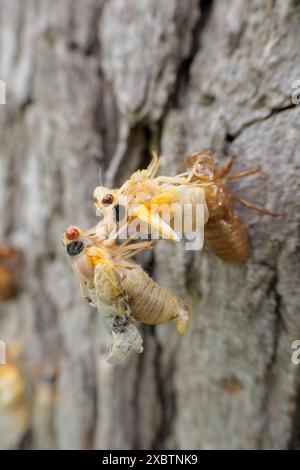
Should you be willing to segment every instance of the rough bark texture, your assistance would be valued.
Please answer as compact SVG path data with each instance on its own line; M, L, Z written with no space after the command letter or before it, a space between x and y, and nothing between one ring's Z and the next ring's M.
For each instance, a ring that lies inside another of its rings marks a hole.
M299 386L300 368L291 363L291 341L300 338L299 242L300 160L299 145L300 107L292 105L292 82L300 77L300 2L293 0L188 0L41 0L0 0L0 79L7 83L7 104L0 107L1 156L0 161L0 239L24 250L25 260L17 275L23 287L17 299L1 303L0 338L10 344L21 341L22 352L18 362L26 379L29 424L24 429L12 421L10 433L0 416L0 447L5 448L185 448L196 449L297 448L300 443L299 421L300 417ZM175 173L179 161L188 153L211 145L219 163L234 152L238 170L262 164L262 174L235 184L232 190L268 208L285 213L282 219L270 220L244 208L239 211L252 239L251 259L243 266L224 265L209 252L185 252L182 246L161 241L147 265L157 280L190 303L193 313L188 334L180 339L173 324L143 328L146 349L142 356L133 355L124 366L113 368L104 362L108 340L96 312L85 305L59 242L62 232L71 222L87 228L95 222L92 192L98 182L99 166L105 169L106 184L119 184L135 169L146 164L155 145L165 156L163 172Z

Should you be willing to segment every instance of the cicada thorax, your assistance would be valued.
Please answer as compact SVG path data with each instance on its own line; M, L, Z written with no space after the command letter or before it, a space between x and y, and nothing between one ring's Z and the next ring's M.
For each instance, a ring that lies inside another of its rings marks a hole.
M127 295L132 315L137 320L147 324L157 324L164 323L170 320L175 320L177 329L180 334L184 334L189 322L189 309L184 302L164 289L155 282L149 276L140 266L134 264L130 267L120 266L118 269L121 279L122 285Z
M79 256L78 255L77 259L72 262L72 266L74 273L78 275L79 277L84 279L90 282L93 278L94 272L94 268L90 260L86 255L87 254L83 254Z
M208 210L206 202L205 191L199 186L193 184L185 185L179 186L177 190L180 195L179 201L175 203L174 207L175 207L174 215L176 216L178 212L176 210L181 211L183 224L182 222L183 235L190 232L202 229L209 219ZM171 222L172 229L176 230L176 219L174 218Z
M119 272L112 266L106 264L100 263L95 266L94 282L97 287L97 291L98 299L103 302L107 305L111 305L114 309L115 315L122 317L126 315L127 313L130 314L129 304L127 295L123 286Z

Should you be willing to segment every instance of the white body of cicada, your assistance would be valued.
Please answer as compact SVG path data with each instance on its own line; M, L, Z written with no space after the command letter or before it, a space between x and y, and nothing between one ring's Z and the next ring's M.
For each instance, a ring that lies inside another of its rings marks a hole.
M76 240L68 243L65 239L64 243L71 258L72 266L74 271L80 280L82 294L88 300L90 304L97 307L103 319L106 330L112 337L112 344L108 358L109 362L117 364L123 361L132 350L142 353L142 338L137 327L137 321L153 325L166 322L173 319L180 334L184 334L189 322L189 309L182 300L173 295L153 281L144 270L130 259L132 254L149 247L151 243L147 242L132 244L125 243L121 245L108 248L102 245L99 240L97 244L85 235L78 228L78 235Z
M83 297L93 306L97 308L102 318L106 331L112 336L112 342L107 359L110 364L121 364L133 349L139 353L143 352L143 340L132 315L125 295L118 280L118 276L115 271L100 263L94 267L91 262L90 257L84 252L76 258L72 263L73 270L80 279L80 286Z
M196 183L190 182L186 176L165 177L163 176L153 177L158 167L158 160L155 154L153 160L147 169L137 171L118 189L110 190L101 186L95 189L94 196L98 213L103 216L97 227L98 237L107 238L134 239L139 238L162 239L168 239L176 241L190 237L192 232L201 233L203 240L204 227L208 220L208 213L205 196L205 191Z

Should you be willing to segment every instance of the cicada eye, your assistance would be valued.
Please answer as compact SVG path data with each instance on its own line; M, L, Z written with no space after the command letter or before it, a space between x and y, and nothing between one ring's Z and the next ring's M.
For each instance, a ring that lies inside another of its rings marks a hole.
M108 194L105 195L102 200L102 204L107 205L108 205L112 204L114 200L113 195L108 193Z
M78 238L80 234L79 235L79 230L75 227L71 227L66 230L66 234L65 234L67 239L70 240L74 240Z
M84 243L81 241L75 241L71 243L66 245L66 249L69 256L75 256L79 254L83 251L84 247Z

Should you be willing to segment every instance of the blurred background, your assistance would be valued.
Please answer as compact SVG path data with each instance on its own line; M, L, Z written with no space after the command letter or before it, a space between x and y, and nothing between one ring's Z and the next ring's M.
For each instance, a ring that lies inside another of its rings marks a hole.
M300 1L289 0L0 0L0 80L6 84L6 104L0 104L0 339L7 345L7 365L0 365L0 448L74 449L198 449L298 448L300 443L300 367L292 363L292 341L300 339L300 258L299 254L300 156L299 144L300 111L295 94L295 81L300 80ZM279 219L264 218L244 208L236 208L251 236L251 258L242 267L225 264L208 251L186 252L182 246L162 241L144 261L146 268L157 281L184 299L192 308L191 326L184 339L179 337L173 324L143 328L144 354L132 354L125 364L116 368L104 362L110 338L103 330L99 314L83 301L60 241L65 228L72 223L88 229L97 222L92 195L102 167L103 184L117 186L135 169L147 166L153 147L165 156L161 171L173 175L183 157L203 147L213 147L218 164L231 154L236 155L236 171L262 164L262 173L235 184L231 190L264 207L285 214Z

